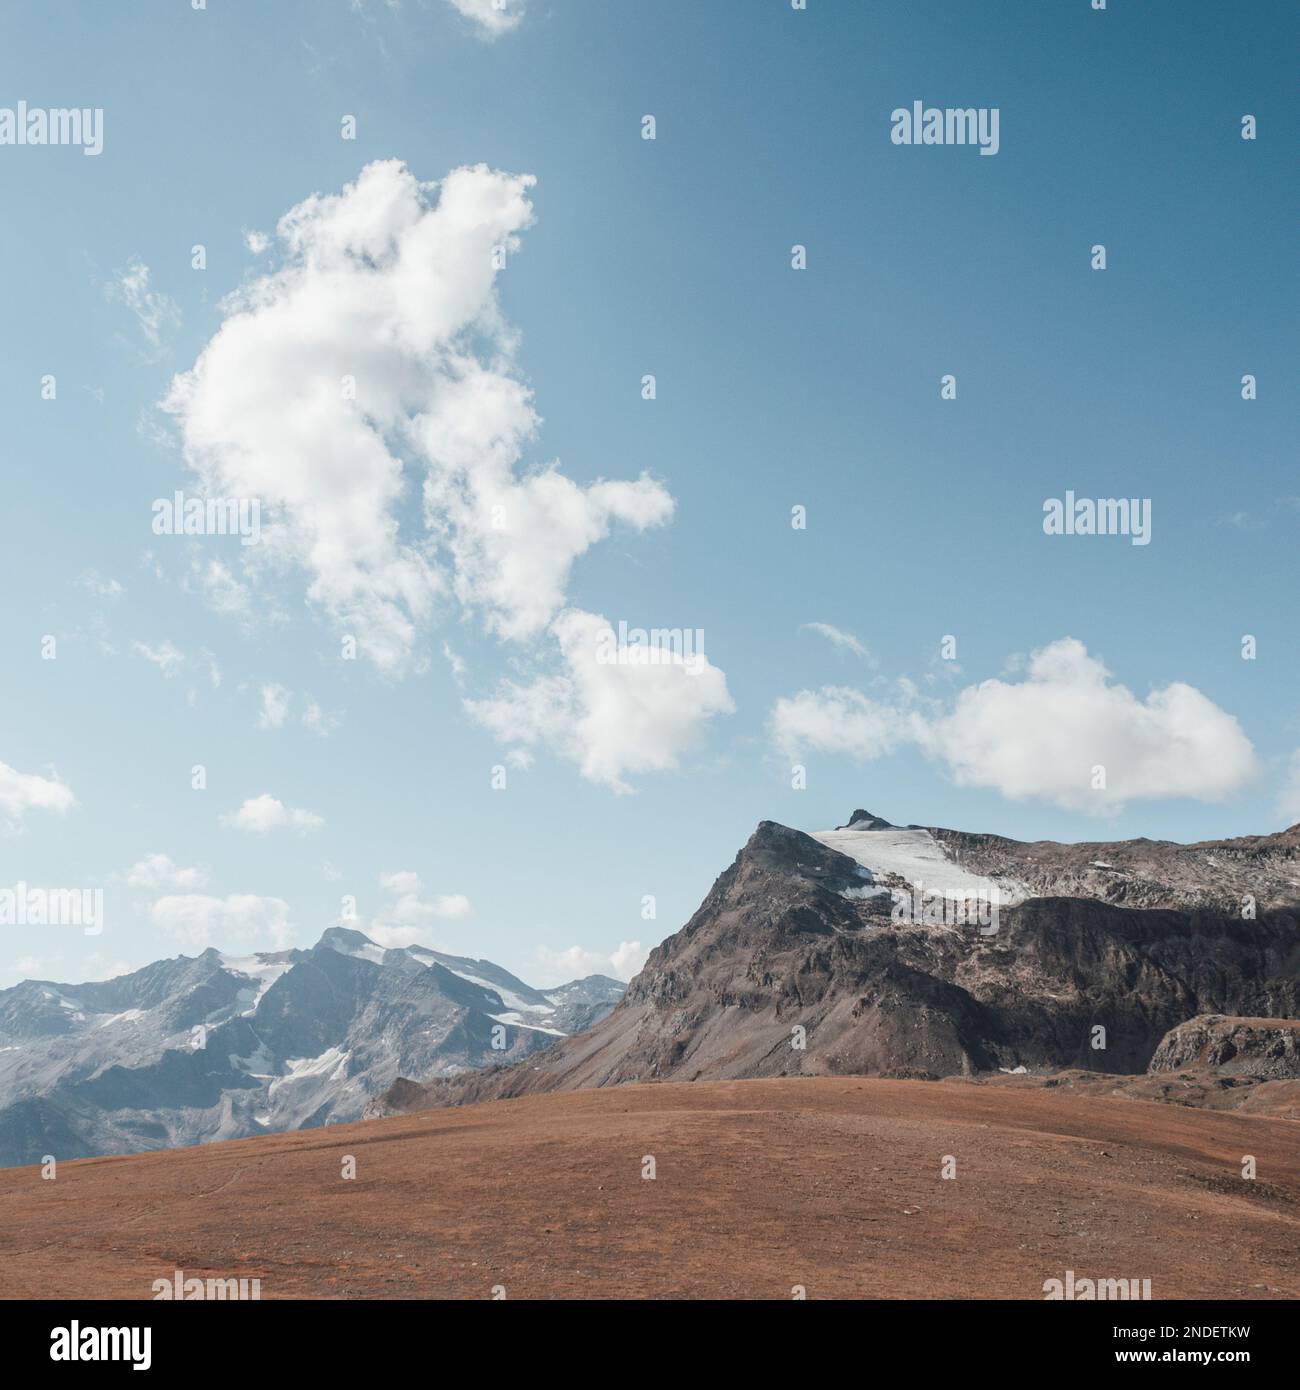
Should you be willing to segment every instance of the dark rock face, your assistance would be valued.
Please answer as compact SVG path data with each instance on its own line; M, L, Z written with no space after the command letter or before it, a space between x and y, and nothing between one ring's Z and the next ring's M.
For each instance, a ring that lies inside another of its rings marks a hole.
M1300 1019L1249 1018L1206 1015L1190 1019L1171 1030L1161 1042L1152 1058L1148 1069L1151 1074L1200 1068L1212 1068L1221 1075L1246 1076L1271 1080L1300 1079Z
M889 898L862 895L870 874L848 857L795 830L764 821L685 926L654 950L616 1009L598 1025L517 1067L493 1069L382 1100L372 1111L657 1079L687 1080L851 1073L935 1078L1017 1068L1129 1073L1144 1071L1169 1029L1206 1012L1284 1018L1300 1014L1300 910L1290 906L1263 911L1253 920L1207 907L1135 909L1090 897L1038 897L1001 910L995 935L967 927L892 920ZM1179 889L1165 885L1165 898L1177 900Z

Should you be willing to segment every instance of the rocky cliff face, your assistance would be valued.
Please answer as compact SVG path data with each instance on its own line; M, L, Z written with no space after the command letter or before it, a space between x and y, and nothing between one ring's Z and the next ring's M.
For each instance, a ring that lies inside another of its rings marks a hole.
M389 1095L369 1113L500 1096L659 1079L685 1080L852 1073L925 1077L1069 1068L1108 1073L1141 1073L1170 1029L1201 1013L1289 1017L1300 1015L1300 893L1296 833L1188 847L1147 842L1102 846L1037 845L914 827L903 830L860 811L846 828L813 836L764 821L686 925L655 950L617 1008L593 1029L521 1064ZM991 887L1000 890L994 925L966 925L960 913L921 911L917 882L924 873L930 890L953 906ZM1208 877L1215 863L1229 866L1225 888ZM1256 916L1243 918L1240 897L1250 894Z
M1171 1030L1161 1042L1151 1060L1149 1067L1151 1073L1174 1072L1209 1067L1225 1076L1247 1076L1263 1080L1300 1080L1300 1019L1247 1018L1207 1015L1191 1019Z

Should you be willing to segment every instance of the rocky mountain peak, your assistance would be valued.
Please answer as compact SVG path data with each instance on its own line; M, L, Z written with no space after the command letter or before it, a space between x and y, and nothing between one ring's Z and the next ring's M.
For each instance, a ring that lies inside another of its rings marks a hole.
M838 830L884 830L896 828L890 822L863 809L855 809L851 815L846 825L834 827Z

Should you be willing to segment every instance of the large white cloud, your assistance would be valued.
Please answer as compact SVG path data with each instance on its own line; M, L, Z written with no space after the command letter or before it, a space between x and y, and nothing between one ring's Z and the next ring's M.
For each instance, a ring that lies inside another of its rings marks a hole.
M591 779L626 791L626 773L673 768L711 715L733 709L722 672L710 666L688 680L661 667L630 675L595 670L581 648L595 617L568 607L567 590L574 562L619 524L639 531L667 524L675 507L669 492L650 476L578 484L552 464L524 467L524 454L540 426L533 399L515 364L516 337L499 312L495 280L532 220L531 177L476 167L453 170L438 184L422 184L397 160L370 164L340 195L313 195L288 212L276 228L281 263L228 299L223 323L189 372L175 378L165 404L180 424L185 457L208 496L260 498L262 544L241 548L238 578L223 568L212 587L250 612L250 589L290 571L306 574L308 600L382 669L395 674L425 661L422 634L442 608L457 603L500 640L549 651L533 685L506 684L491 699L468 702L469 711L510 744L547 744L578 763ZM274 699L263 719L271 727L286 714Z
M0 831L15 832L22 829L27 813L32 810L44 810L62 814L76 804L76 799L69 787L56 777L45 778L35 774L23 773L0 761Z
M619 521L640 529L665 522L673 511L670 495L655 481L573 483L553 466L521 475L516 470L539 422L528 390L514 367L515 336L501 318L495 279L532 219L531 178L478 167L455 169L438 184L422 184L397 160L373 162L340 195L314 195L287 212L276 229L283 263L226 300L224 322L189 372L176 378L164 404L179 420L185 456L208 495L259 498L263 508L262 544L240 557L249 577L269 576L287 565L306 571L309 599L385 671L405 667L438 601L452 592L503 637L526 638L541 633L560 608L572 562Z
M1023 681L990 680L962 689L950 707L874 700L843 687L803 692L775 704L769 726L778 750L788 757L809 750L870 760L910 741L940 762L958 785L993 788L1011 799L1040 798L1070 809L1105 815L1133 800L1176 797L1216 800L1240 790L1258 771L1254 749L1237 721L1192 686L1176 681L1138 699L1074 638L1055 641L1032 655ZM1104 785L1094 785L1096 768L1104 768Z
M523 685L506 680L492 699L465 701L467 711L505 743L546 746L578 765L584 777L622 793L630 790L627 774L671 770L698 744L709 718L735 710L723 672L699 652L688 660L670 651L657 663L627 664L601 660L601 638L611 630L605 618L576 609L565 609L550 627L560 647L562 669Z

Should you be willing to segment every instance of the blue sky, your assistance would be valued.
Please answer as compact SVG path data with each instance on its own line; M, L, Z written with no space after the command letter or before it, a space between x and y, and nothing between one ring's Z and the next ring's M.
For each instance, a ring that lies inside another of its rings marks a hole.
M832 0L669 0L649 6L529 0L494 37L451 2L210 3L198 13L180 3L28 7L11 16L0 62L0 106L103 108L104 151L4 146L6 309L0 376L6 423L2 633L11 666L0 691L0 882L106 889L106 931L5 926L0 978L81 978L211 944L243 950L312 942L354 896L361 927L499 961L535 983L621 967L681 925L760 818L824 829L860 805L891 819L1039 838L1203 838L1270 831L1300 818L1295 456L1294 9L1282 3L854 4ZM363 383L404 426L428 409L439 444L374 437L405 490L373 517L337 497L323 520L350 553L311 543L304 511L286 503L272 545L151 534L152 501L238 475L274 492L295 469L306 508L365 474L328 412L314 420L301 375L354 349L385 371ZM708 671L592 672L578 650L582 616L703 631ZM399 264L307 263L352 215L382 219L388 196L434 234ZM999 151L891 143L891 111L913 103L1000 110ZM1044 499L1150 498L1152 541L1043 534ZM477 232L435 222L450 171L481 165L464 198L502 198L506 266L484 278ZM487 467L529 525L493 538L459 502L427 526L420 491L432 472L463 497ZM425 270L468 295L470 318L423 349L392 348L390 329L421 330ZM469 428L451 391L466 370L507 394L476 399L473 428L509 436L505 463L445 456ZM554 571L560 527L524 481L558 459L567 521L591 532ZM250 348L203 356L227 325L261 306ZM276 237L278 219L318 194L301 221L317 252ZM366 643L395 611L410 623L396 653ZM178 408L172 383L201 364L195 396ZM414 573L421 601L374 597ZM350 548L385 551L382 585ZM362 656L340 660L340 638L361 624Z

